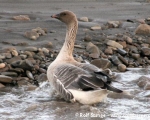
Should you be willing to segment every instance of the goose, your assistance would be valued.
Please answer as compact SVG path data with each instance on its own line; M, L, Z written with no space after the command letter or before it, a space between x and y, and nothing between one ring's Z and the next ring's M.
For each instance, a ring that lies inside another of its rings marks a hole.
M114 87L110 85L111 81L111 78L99 68L91 64L83 63L78 62L74 59L73 54L74 45L78 28L78 21L76 16L73 12L66 10L58 14L55 14L51 16L51 17L59 20L66 24L66 35L64 44L55 60L49 65L47 72L47 77L50 84L55 92L67 101L74 102L78 102L82 104L95 104L101 102L106 99L109 92L110 91L112 91L118 93L122 93L123 91Z

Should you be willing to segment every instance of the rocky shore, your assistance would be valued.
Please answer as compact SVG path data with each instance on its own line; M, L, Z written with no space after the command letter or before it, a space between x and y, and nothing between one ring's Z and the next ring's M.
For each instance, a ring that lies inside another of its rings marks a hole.
M80 41L76 43L75 48L74 56L77 61L82 62L88 62L95 65L100 68L106 69L108 68L115 72L124 72L128 70L128 68L145 68L149 67L150 63L150 22L150 18L134 20L114 21L108 21L105 23L100 25L86 26L93 21L86 17L80 17L79 20L79 25L85 24L84 29L81 31L85 34L80 38ZM34 85L38 86L40 82L48 80L46 76L46 71L49 65L56 57L59 52L59 50L55 48L51 41L47 42L43 47L30 46L27 42L23 44L18 44L2 41L1 44L8 44L13 46L11 47L4 48L0 50L0 88L4 87L8 85L20 86L25 85ZM23 34L24 38L30 41L34 40L37 41L39 37L45 36L48 34L56 34L55 30L48 31L47 28L41 28L37 26L37 28L27 31ZM15 21L30 21L30 17L26 15L20 15L18 16L14 16L13 19ZM110 33L118 30L125 30L124 32L115 34ZM21 46L25 48L22 50L18 50L15 46Z

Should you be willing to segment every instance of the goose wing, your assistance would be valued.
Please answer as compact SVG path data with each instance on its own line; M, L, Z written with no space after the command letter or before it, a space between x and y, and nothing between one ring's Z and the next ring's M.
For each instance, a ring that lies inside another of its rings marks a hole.
M108 79L104 76L100 77L97 77L96 73L92 72L90 72L87 70L71 64L66 63L66 64L59 65L55 70L54 73L59 81L63 84L64 88L69 89L79 89L86 90L97 89L102 88L110 90L117 92L121 92L122 91L107 84L107 83L105 79Z

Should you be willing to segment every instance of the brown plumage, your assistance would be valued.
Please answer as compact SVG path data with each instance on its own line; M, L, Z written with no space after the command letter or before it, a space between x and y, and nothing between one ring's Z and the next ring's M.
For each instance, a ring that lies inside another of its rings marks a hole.
M70 101L77 101L83 104L92 104L100 102L107 96L108 92L108 90L113 91L119 93L123 92L122 91L118 89L113 87L110 85L111 81L111 80L107 75L102 72L102 70L91 64L81 63L78 62L74 60L72 53L74 48L74 44L76 37L78 26L78 22L76 16L73 12L69 11L64 11L60 13L55 15L50 16L53 18L55 18L65 23L67 27L66 32L66 36L64 44L57 57L50 65L48 68L47 73L48 79L51 85L57 93L62 96L65 100Z

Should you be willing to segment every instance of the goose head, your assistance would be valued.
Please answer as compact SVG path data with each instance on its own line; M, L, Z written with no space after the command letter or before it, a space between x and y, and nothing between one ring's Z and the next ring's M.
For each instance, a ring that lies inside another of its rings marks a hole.
M68 25L69 24L77 20L76 16L73 12L66 10L62 12L61 13L52 15L52 16L50 17L55 18L63 22Z

